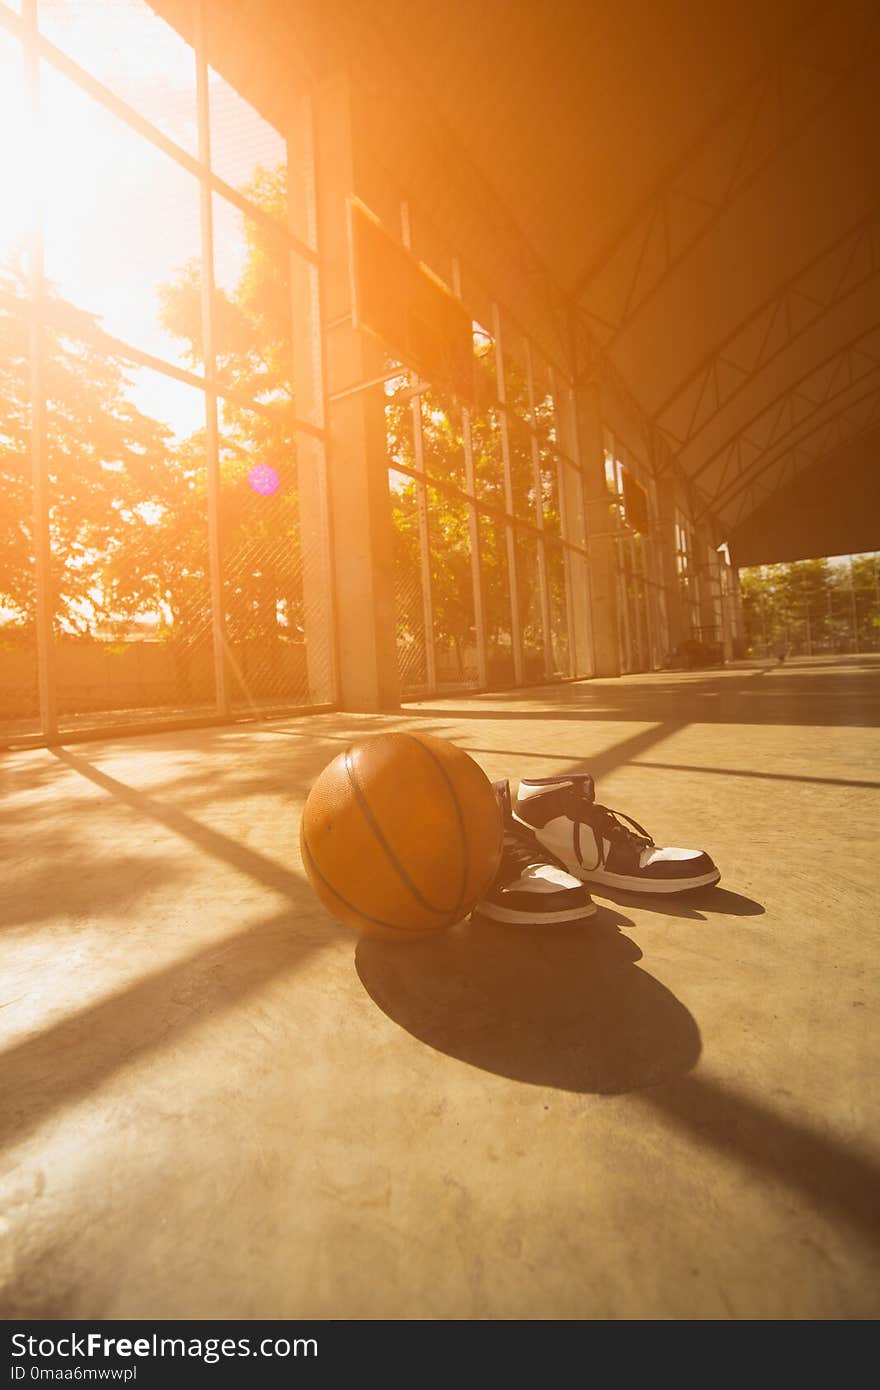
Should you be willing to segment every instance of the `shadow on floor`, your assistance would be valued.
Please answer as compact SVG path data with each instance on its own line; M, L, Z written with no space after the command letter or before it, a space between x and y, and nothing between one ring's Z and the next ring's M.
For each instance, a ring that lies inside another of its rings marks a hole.
M614 1094L652 1085L691 1070L701 1054L700 1034L692 1016L667 988L634 964L642 955L635 943L620 932L618 923L629 921L605 909L597 921L554 928L510 928L479 919L432 939L405 947L362 937L356 950L356 970L366 991L384 1013L406 1031L437 1050L481 1069L521 1081L576 1092Z
M761 724L876 727L880 724L880 662L833 668L814 664L797 671L785 667L745 671L737 669L708 673L656 673L645 678L591 679L555 686L474 695L466 706L434 701L406 706L407 713L425 716L475 720L619 722Z
M610 901L626 908L637 908L661 914L665 917L707 921L706 914L716 914L743 917L764 915L765 909L762 904L746 896L718 886L698 889L680 894L655 894L624 892L603 886L587 885L592 896L603 903Z
M330 921L327 932L304 936L297 912L288 910L192 951L189 956L125 983L113 994L94 1001L0 1051L0 1067L3 1077L3 1105L0 1109L0 1149L20 1141L55 1111L67 1109L105 1085L119 1070L164 1047L177 1044L202 1023L258 994L277 977L290 974L345 930ZM309 889L302 885L303 907L309 901Z
M681 764L638 760L634 764L641 768L714 776L723 776L779 782L850 788L864 790L880 790L880 782L866 780L816 776L761 770L730 768L707 765ZM467 751L490 751L494 750L472 750Z
M670 991L636 965L642 954L630 938L622 935L612 913L605 910L595 924L528 931L481 922L405 948L362 937L355 954L357 972L367 993L391 1020L430 1047L476 1067L514 1080L576 1092L611 1095L631 1092L634 1103L650 1108L698 1143L795 1192L803 1192L828 1219L848 1225L864 1242L880 1244L880 1167L874 1158L815 1126L787 1117L771 1104L693 1070L701 1055L701 1039L694 1017Z
M597 780L606 776L612 771L651 749L685 728L686 724L680 721L671 720L662 724L654 724L614 743L609 749L592 751L586 745L583 759L573 759L569 753L556 758L549 754L554 761L563 761L566 766L557 770L560 776L567 771L590 771ZM503 749L474 748L460 737L451 732L447 725L441 722L426 723L419 719L418 731L451 741L468 753L487 753L494 757L507 756L516 757L529 755L519 754ZM385 729L371 730L366 734L324 735L350 746L362 737L369 737L374 732L385 732L394 730L394 725L386 723ZM308 737L301 731L282 731L282 733L298 739ZM535 756L536 762L544 762L547 757L543 752ZM585 745L590 743L587 735Z
M816 1127L788 1119L773 1106L718 1081L701 1075L677 1077L654 1089L640 1093L637 1102L649 1106L697 1142L807 1195L817 1210L833 1220L846 1222L860 1239L876 1247L880 1244L880 1167L874 1158L826 1132L820 1116Z

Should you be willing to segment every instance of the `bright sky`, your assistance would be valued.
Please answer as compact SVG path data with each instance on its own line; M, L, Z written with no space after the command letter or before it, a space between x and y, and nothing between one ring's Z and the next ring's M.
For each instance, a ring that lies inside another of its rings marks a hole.
M46 272L64 298L96 315L107 331L160 358L186 367L183 344L166 333L159 322L158 289L200 253L199 181L45 63L41 70L41 123L36 131L29 124L19 43L0 28L0 130L17 138L0 140L0 259L4 259L25 240L35 196L43 203ZM40 0L41 29L48 38L191 154L197 149L195 60L190 47L141 0ZM217 173L234 187L247 183L257 165L276 166L286 158L283 138L216 73L209 74L213 163ZM184 434L203 421L199 394L143 368L136 371L135 402ZM215 196L215 277L219 286L231 291L238 279L245 250L241 212Z

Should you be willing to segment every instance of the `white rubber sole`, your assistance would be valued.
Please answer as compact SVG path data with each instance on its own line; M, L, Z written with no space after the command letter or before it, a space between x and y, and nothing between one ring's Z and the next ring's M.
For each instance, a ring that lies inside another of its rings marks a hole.
M590 902L586 907L539 914L541 916L529 917L520 910L508 909L488 903L477 905L474 910L475 914L506 924L534 926L552 925L583 920L594 916L597 911L597 904Z
M664 879L650 879L618 875L600 869L587 871L582 868L569 867L568 871L585 883L602 887L613 888L628 892L650 894L671 894L685 892L696 888L713 886L720 881L721 873L717 870L688 878Z

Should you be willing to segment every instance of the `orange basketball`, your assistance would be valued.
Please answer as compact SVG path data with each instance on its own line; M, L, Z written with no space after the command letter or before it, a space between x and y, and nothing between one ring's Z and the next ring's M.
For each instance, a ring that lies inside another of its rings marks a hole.
M310 791L303 812L300 837L303 863L318 898L335 917L366 933L400 941L411 940L445 929L467 916L494 878L501 855L502 823L493 788L476 762L449 742L421 733L389 733L372 736L351 745L324 769Z

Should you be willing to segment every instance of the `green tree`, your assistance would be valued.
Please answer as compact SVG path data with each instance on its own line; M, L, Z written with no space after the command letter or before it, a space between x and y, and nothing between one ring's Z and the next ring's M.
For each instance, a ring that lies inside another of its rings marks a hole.
M302 632L302 583L293 408L292 360L288 250L282 233L270 220L241 216L244 260L237 284L228 292L214 288L212 315L215 357L220 388L231 393L220 402L220 469L219 528L227 636L238 647L244 674L255 644L263 643L262 663L273 668L262 673L268 684L281 679L277 643ZM192 262L160 292L161 316L165 328L185 344L192 367L203 365L201 264ZM151 542L162 550L168 537L182 564L187 548L201 547L200 513L180 513L165 503ZM286 170L258 169L242 193L271 217L280 217L286 204ZM261 494L254 469L277 479L277 490Z
M461 408L442 388L434 386L420 395L422 458L426 476L427 520L435 647L452 654L451 679L473 679L476 642L471 558L472 542L467 503L456 494L466 488L464 422ZM479 561L490 680L501 684L513 679L507 528L500 514L508 510L504 473L501 415L497 402L494 342L478 334L475 356L476 402L468 417L475 495L487 511L479 517ZM560 536L559 499L552 400L547 395L536 404L537 460L525 420L530 409L525 376L515 361L508 360L505 372L509 424L508 441L512 501L515 515L536 517L536 465L545 525L551 545L550 587L555 609L563 605L564 579L562 561L551 543ZM395 532L395 575L398 598L398 647L405 681L410 676L414 649L424 647L418 483L398 473L391 486L392 519ZM516 528L518 594L527 660L534 675L543 672L543 623L537 596L537 539L527 528ZM386 435L390 467L416 468L411 405L391 403L386 408Z
M862 650L877 650L880 646L880 554L868 554L854 557L852 565L852 580L856 595L857 612Z
M764 655L768 653L775 639L774 623L775 617L773 586L766 567L749 567L741 570L739 576L746 646L749 653Z
M45 369L45 437L50 546L49 587L55 634L86 636L112 614L102 577L106 568L141 523L137 510L145 470L167 467L171 458L170 431L137 409L129 398L130 379L121 360L94 348L88 342L45 327L42 334ZM0 314L0 604L12 614L12 628L23 634L33 631L35 604L35 551L31 451L31 393L29 330L25 319L11 312ZM9 268L0 273L0 288L13 295L24 291L17 271ZM50 287L50 303L58 297Z
M793 563L779 567L776 582L778 600L791 647L807 655L812 655L815 650L823 651L829 640L828 607L828 592L831 581L830 565L826 559L813 559Z
M880 645L880 556L854 556L851 562L835 563L820 559L742 569L740 578L747 646L755 654L769 654L784 646L790 653L809 654L877 649Z
M832 590L835 628L841 650L867 651L880 649L880 555L872 553L852 557L834 567Z
M211 616L204 431L197 431L184 441L163 451L145 454L130 481L138 501L126 508L122 518L125 528L111 550L100 576L105 606L122 633L136 617L160 618L155 635L170 648L180 700L188 703L194 696L192 670L195 653L210 642ZM209 698L208 687L201 689L202 698Z
M159 615L158 636L171 646L182 696L189 695L191 654L210 637L211 615L204 430L177 444L170 429L139 411L130 399L131 376L121 361L80 341L46 329L48 462L50 505L52 599L58 633L94 634L98 628L124 635L134 618ZM274 646L302 630L302 592L293 418L290 316L286 240L272 219L281 218L286 200L285 171L259 169L243 192L270 217L242 217L242 270L229 292L214 291L213 312L218 380L229 394L221 401L219 520L227 632L239 655L233 663L250 684L247 663L261 643L262 683L277 687L282 673ZM3 313L0 326L0 604L17 618L13 626L22 636L34 625L34 545L30 475L28 331L23 317ZM161 318L167 330L184 342L191 366L201 366L204 354L199 265L191 262L161 294ZM22 295L24 287L12 266L0 284L9 295ZM255 469L262 467L262 480L277 478L277 490L254 490Z

